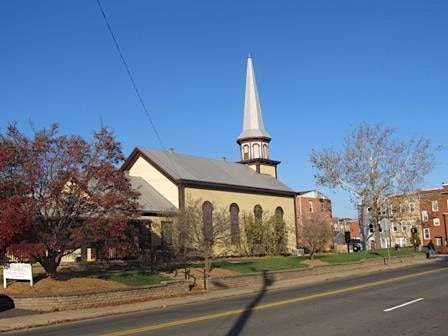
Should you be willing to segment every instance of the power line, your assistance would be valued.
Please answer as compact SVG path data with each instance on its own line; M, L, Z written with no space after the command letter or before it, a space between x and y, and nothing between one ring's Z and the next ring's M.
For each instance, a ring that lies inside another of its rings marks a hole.
M122 62L125 68L134 90L136 94L146 116L151 125L152 128L159 142L162 149L165 150L163 143L154 123L144 102L129 67L127 62L122 52L117 39L112 29L106 14L104 10L100 0L96 0L100 10L114 43Z

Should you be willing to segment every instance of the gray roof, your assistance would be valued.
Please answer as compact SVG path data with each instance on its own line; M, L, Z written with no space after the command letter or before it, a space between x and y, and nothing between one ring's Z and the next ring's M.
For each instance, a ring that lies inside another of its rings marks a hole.
M154 212L159 213L174 212L178 210L164 197L155 189L142 178L135 176L128 176L129 179L133 188L140 192L139 202L142 207L144 212Z
M244 164L230 162L222 159L218 160L179 154L172 151L163 151L154 149L142 148L137 148L146 156L176 181L183 181L205 182L231 186L252 188L293 193L295 192L273 176L258 173Z

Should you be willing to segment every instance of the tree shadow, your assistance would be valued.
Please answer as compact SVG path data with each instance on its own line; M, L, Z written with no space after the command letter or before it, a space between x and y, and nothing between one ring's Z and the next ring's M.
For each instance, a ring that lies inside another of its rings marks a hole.
M0 312L15 308L15 306L14 302L10 297L6 295L0 294Z
M252 314L254 309L261 300L266 293L268 287L274 283L274 279L270 274L263 270L263 286L261 290L258 294L252 301L245 309L243 313L242 313L229 331L225 336L236 336L242 333L244 327L250 318Z

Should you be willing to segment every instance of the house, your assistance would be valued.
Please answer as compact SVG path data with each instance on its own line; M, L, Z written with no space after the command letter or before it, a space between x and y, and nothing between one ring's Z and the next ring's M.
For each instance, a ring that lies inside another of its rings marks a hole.
M171 225L170 214L174 214L188 205L200 201L204 215L203 219L212 225L214 211L225 209L230 216L233 243L238 244L237 238L242 226L241 220L245 214L251 214L261 220L267 216L276 216L282 218L286 225L288 237L288 249L292 250L296 248L295 204L295 192L279 180L277 168L279 161L271 160L269 148L271 137L265 129L257 89L252 59L248 57L247 67L244 112L242 132L236 141L239 146L240 162L231 162L224 159L217 160L178 153L173 150L168 151L142 147L135 148L127 159L122 168L129 176L132 183L142 193L141 202L145 208L141 220L145 220L153 227L159 227L163 237L163 226Z
M421 234L420 236L422 245L427 245L432 239L437 251L446 253L448 233L447 235L448 207L448 184L443 184L440 188L436 188L420 190L418 192L421 221Z
M387 208L383 211L384 218L382 222L382 227L383 231L381 237L381 247L393 246L398 246L402 247L411 245L412 229L421 230L419 211L420 206L418 193L414 193L407 195L400 195L389 197L387 204Z
M316 190L298 192L295 196L296 218L297 244L300 245L300 240L302 236L302 232L304 227L310 219L316 219L327 222L329 227L333 226L332 225L332 207L331 200L327 196Z

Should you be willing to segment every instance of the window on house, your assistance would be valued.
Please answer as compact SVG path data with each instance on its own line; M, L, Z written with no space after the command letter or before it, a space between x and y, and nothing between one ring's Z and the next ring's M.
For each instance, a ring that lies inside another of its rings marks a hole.
M438 218L434 218L433 221L433 225L436 226L440 226L440 219Z
M392 229L394 232L398 232L398 226L397 225L393 225Z
M321 201L320 204L320 208L321 212L324 212L325 210L325 205L323 201Z
M415 203L411 202L413 203L409 203L409 209L410 213L413 213L411 214L415 213Z
M402 232L406 232L408 228L407 225L402 225Z
M423 231L423 235L425 240L431 239L430 238L430 229L428 228L424 228Z
M313 202L312 201L308 201L308 208L310 213L313 213Z
M438 201L436 200L431 202L432 206L432 211L434 211L434 212L439 210L438 207Z
M422 213L422 221L424 222L428 222L428 214L427 210L423 210Z
M441 247L442 245L442 237L435 237L435 244L437 247Z
M204 240L206 244L211 244L213 239L213 206L210 201L205 201L202 206L202 214L203 228L203 232Z
M237 204L233 202L230 206L230 210L231 230L231 243L234 245L238 245L240 240L239 233L239 208Z

